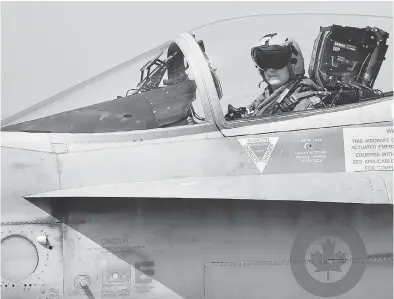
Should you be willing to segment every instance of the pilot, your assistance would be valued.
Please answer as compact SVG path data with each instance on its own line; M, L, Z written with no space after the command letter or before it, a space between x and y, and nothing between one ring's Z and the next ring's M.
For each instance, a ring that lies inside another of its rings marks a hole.
M230 104L228 108L227 120L231 120L239 118L265 116L275 114L280 114L285 112L306 110L324 107L323 99L326 93L322 90L311 80L305 76L303 55L297 42L288 37L284 37L276 33L264 35L259 41L251 50L251 57L263 80L267 85L262 94L255 99L248 107L235 108Z

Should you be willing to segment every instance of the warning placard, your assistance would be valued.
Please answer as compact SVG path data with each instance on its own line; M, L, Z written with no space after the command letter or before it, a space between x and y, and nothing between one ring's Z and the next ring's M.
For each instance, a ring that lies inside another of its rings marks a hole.
M266 138L248 138L238 139L238 140L253 161L262 174L272 153L279 138L280 137L268 137Z
M373 171L394 171L394 128L390 126L391 127L373 127L351 128L343 128L345 157L346 165L346 172Z

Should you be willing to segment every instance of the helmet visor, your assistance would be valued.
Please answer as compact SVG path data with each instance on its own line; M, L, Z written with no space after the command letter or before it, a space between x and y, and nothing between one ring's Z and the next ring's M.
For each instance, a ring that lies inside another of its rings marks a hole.
M284 47L274 47L258 47L252 48L251 53L252 58L255 63L259 68L263 70L272 69L281 69L285 67L288 63L291 57L291 53L289 49Z

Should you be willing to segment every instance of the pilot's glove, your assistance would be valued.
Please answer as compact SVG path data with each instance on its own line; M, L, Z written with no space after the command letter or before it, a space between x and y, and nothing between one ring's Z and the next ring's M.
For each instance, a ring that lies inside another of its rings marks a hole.
M229 121L245 117L248 113L248 111L246 107L242 107L236 108L230 104L228 106L228 112L225 116L225 118L228 122Z

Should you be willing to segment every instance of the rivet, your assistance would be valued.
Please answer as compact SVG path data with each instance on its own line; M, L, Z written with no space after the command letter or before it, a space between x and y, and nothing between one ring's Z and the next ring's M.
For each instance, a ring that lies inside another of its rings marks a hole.
M167 107L167 110L170 110L170 107Z
M153 111L153 114L157 113L155 112L157 111Z

